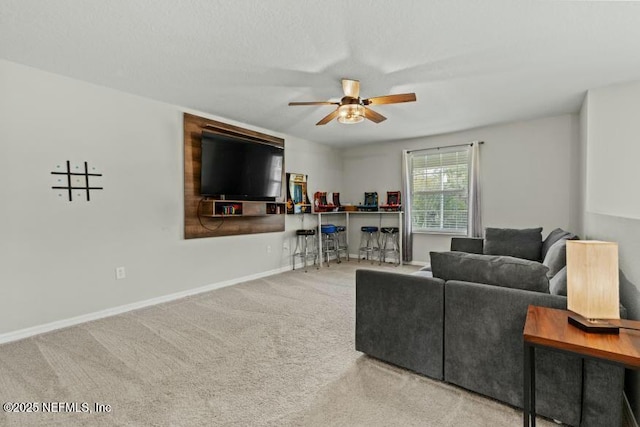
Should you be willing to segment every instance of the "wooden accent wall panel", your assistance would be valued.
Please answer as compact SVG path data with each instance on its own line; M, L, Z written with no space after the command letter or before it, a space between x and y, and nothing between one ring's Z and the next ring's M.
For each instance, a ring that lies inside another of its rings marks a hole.
M280 145L284 147L284 140L276 137L186 113L184 113L184 233L185 239L284 231L285 227L285 215L273 215L253 217L241 217L209 218L198 214L202 198L200 194L201 154L201 134L203 130L239 136L251 141L261 140ZM282 195L277 201L283 201Z

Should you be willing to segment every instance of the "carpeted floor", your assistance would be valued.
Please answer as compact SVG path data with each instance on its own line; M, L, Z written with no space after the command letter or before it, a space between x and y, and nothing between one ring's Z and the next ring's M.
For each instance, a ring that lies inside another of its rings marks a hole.
M368 357L354 350L354 279L356 267L371 267L353 261L321 270L293 271L65 329L0 346L0 402L38 402L39 413L0 413L0 425L5 426L444 426L513 426L522 424L521 411L453 386L426 378ZM110 412L95 412L94 403L110 405ZM417 268L382 266L386 270L410 272ZM49 409L60 411L43 413L43 402L49 403ZM64 403L77 403L77 412L64 412L75 408ZM548 422L540 419L539 426L553 426ZM50 402L63 402L62 407Z

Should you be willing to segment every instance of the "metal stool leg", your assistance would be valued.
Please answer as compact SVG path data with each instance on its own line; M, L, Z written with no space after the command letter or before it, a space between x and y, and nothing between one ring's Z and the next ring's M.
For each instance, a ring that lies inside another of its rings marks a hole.
M373 233L372 234L371 238L376 239L371 242L371 263L372 265L374 260L373 258L376 251L378 252L378 259L380 259L380 236L377 231Z
M296 248L292 255L293 270L295 270L297 256L304 261L304 271L308 272L308 262L311 257L314 261L314 265L317 265L317 250L315 244L315 230L299 230L295 233L297 234ZM309 244L309 239L311 239L311 244Z
M341 263L342 262L340 256L340 248L339 233L337 230L332 236L336 257L337 263Z
M303 236L298 235L296 241L296 246L293 253L292 254L292 270L295 271L295 264L296 256L299 256L299 250L301 238Z
M336 255L336 262L339 263L341 262L338 256L338 254L336 248L337 247L336 242L334 238L334 233L329 233L331 234L327 234L327 238L325 241L327 245L326 255L327 259L327 265L329 265L330 254L333 253Z
M307 251L308 253L308 241L307 243L308 236L304 236L302 240L303 244L302 245L302 258L304 261L304 269L305 273L308 272Z
M323 244L322 254L320 254L321 262L326 257L327 266L330 267L330 257L331 253L335 253L337 258L336 243L334 236L337 231L337 227L332 224L326 224L321 226L321 236ZM340 262L339 257L337 262Z
M379 255L379 249L380 245L378 239L377 232L369 232L367 240L367 251L366 249L367 256L367 260L370 260L372 264L374 263L375 253L377 250Z
M346 240L346 227L338 227L338 230L335 236L337 257L340 261L340 252L344 252L346 261L349 261L349 257L348 246Z
M387 256L391 255L395 257L395 265L400 265L399 229L396 227L386 227L382 229L382 241L379 248L380 251L379 256L380 264L387 261Z
M388 233L383 232L382 235L379 252L378 257L379 261L379 265L380 265L384 262L386 262L386 255L388 240Z
M362 228L361 241L359 249L358 258L358 262L364 252L363 259L370 260L373 264L376 251L379 257L380 251L380 243L378 239L378 227L367 226Z
M312 241L310 246L308 246L312 249L310 251L313 258L313 265L316 266L316 269L319 269L318 256L316 236L314 235L315 236L310 236L311 240Z
M392 238L393 236L393 241L396 259L397 259L396 266L400 265L400 253L399 236L399 232L397 233L393 233Z
M329 254L330 251L328 234L323 234L322 239L323 237L323 251L324 253L322 255L323 259L326 255L326 259L327 267L330 267L330 263Z

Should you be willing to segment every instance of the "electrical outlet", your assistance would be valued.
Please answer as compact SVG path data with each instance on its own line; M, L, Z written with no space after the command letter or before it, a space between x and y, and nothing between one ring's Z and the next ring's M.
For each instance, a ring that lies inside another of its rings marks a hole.
M289 250L289 246L287 241L284 241L282 247L283 251L287 251Z
M269 255L272 251L272 249L271 245L267 245L266 250L266 251Z
M116 275L116 279L118 280L127 278L126 277L126 272L125 267L118 267L115 269Z

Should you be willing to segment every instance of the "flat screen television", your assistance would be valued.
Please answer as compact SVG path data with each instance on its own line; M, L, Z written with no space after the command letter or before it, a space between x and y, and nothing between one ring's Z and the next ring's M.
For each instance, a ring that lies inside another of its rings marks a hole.
M229 200L255 200L272 201L281 196L282 176L284 157L284 148L267 143L255 142L232 136L213 133L203 131L201 142L201 195L209 197L219 197Z

